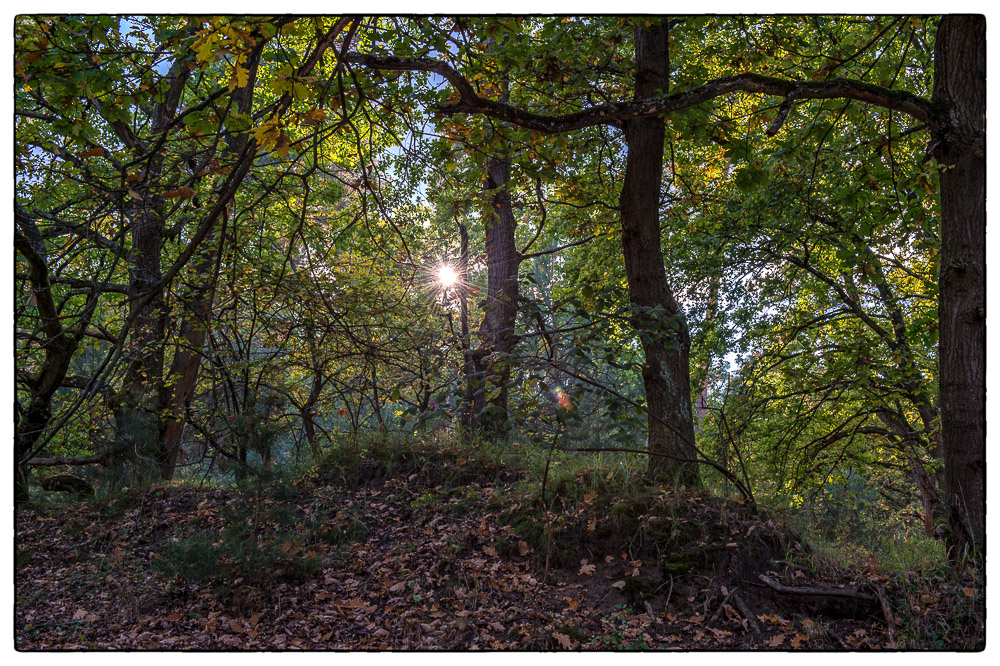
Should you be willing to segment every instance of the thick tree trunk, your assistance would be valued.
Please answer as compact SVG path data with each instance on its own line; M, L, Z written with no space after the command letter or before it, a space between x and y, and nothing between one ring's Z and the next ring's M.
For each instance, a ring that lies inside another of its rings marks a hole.
M516 343L515 329L518 295L518 272L520 257L515 244L515 232L516 222L513 214L509 189L510 163L508 158L495 156L488 159L485 189L491 193L494 213L486 225L486 243L488 283L484 317L480 329L480 346L472 356L476 386L472 395L473 428L499 436L506 434L508 418L508 393L507 384L510 378L510 355Z
M129 272L128 295L130 316L134 316L126 351L128 363L123 380L123 388L115 412L117 445L120 455L131 461L140 478L155 478L168 463L167 451L163 448L163 414L169 399L164 380L164 350L167 313L163 294L161 256L166 229L163 214L163 201L155 192L163 167L163 153L148 157L141 182L135 184L130 219L132 245L128 257ZM176 113L190 71L179 55L164 79L168 86L163 98L152 110L151 136L165 132ZM148 148L128 135L134 151L144 157Z
M163 408L166 404L163 377L166 312L160 281L162 277L160 262L164 231L163 221L153 208L152 195L147 193L138 204L131 218L132 246L129 256L129 289L130 313L137 310L126 351L129 362L124 378L121 400L116 411L117 440L123 454L131 459L137 473L144 478L156 476L167 458L160 445ZM152 298L145 298L152 292Z
M620 198L623 252L631 302L637 309L635 319L645 354L643 374L648 412L648 448L651 454L649 465L650 473L670 475L687 484L698 484L699 474L696 464L678 461L696 459L690 394L689 335L684 316L667 283L660 241L659 195L661 191L665 132L662 118L650 117L626 121L624 126L628 153L625 178ZM650 98L667 90L669 78L667 27L665 19L647 29L636 28L636 99Z
M934 134L935 155L941 168L942 235L939 316L940 391L947 500L950 507L950 543L952 557L962 558L969 548L985 557L985 257L986 179L985 164L986 54L985 18L981 16L945 16L940 23L936 44L934 101L939 105L940 124Z

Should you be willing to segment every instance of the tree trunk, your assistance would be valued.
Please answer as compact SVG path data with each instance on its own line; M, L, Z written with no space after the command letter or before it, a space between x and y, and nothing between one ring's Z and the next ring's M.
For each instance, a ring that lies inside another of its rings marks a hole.
M173 387L169 411L164 421L161 442L163 457L161 464L161 475L164 480L172 479L179 456L186 412L198 378L204 345L211 322L214 297L217 259L211 250L216 249L221 252L222 241L216 245L216 233L214 229L206 237L203 245L205 254L194 266L193 279L198 281L183 300L187 312L180 325L179 340L175 346L174 356L168 376Z
M970 548L985 557L985 263L986 174L985 167L986 53L985 17L953 15L942 18L936 40L934 101L938 104L941 124L933 137L940 174L942 225L939 312L940 391L947 500L950 508L950 556L961 559Z
M462 354L462 369L465 380L466 398L462 403L460 415L460 424L463 430L472 430L474 426L472 409L473 397L476 391L473 385L473 380L475 373L475 365L472 357L468 311L468 272L469 256L467 227L455 218L460 235L459 278L458 285L458 292L460 308L460 318L461 336L460 343Z
M321 454L321 448L315 436L315 425L316 407L326 382L323 375L323 363L316 347L314 325L309 319L306 324L306 332L310 348L313 377L308 397L301 409L304 433L314 460L318 460Z
M161 256L166 229L163 214L163 200L154 191L163 171L163 152L147 158L142 182L135 184L130 219L132 245L128 257L129 274L128 293L130 316L135 315L126 350L128 364L123 380L123 388L115 413L117 446L121 455L133 462L135 472L141 477L159 476L164 466L168 464L168 455L163 446L163 412L169 403L163 375L165 334L167 313L163 294ZM151 136L166 132L176 113L190 71L182 57L178 55L164 79L168 84L162 99L152 110ZM145 157L147 147L128 135L135 152Z
M670 475L687 484L698 484L699 474L696 464L678 462L696 459L690 393L689 358L690 339L685 318L667 283L660 241L659 195L661 191L665 132L663 118L649 117L626 121L624 125L627 148L626 172L620 199L623 251L631 304L637 309L634 319L645 353L643 374L648 412L648 449L650 473ZM669 80L669 69L666 20L661 20L650 28L636 28L636 72L635 99L642 99L666 92Z
M701 431L703 422L708 412L707 398L709 391L709 372L711 368L711 353L707 352L698 370L699 381L698 388L698 396L696 400L693 429L696 433ZM710 279L709 293L704 324L704 328L708 333L714 329L717 312L718 296L722 278L718 275L713 275Z
M162 292L160 259L165 228L162 219L154 208L153 195L147 191L136 205L131 216L132 246L129 255L129 288L130 314L138 309L130 334L127 349L128 366L123 381L122 397L116 411L117 445L125 456L131 459L135 470L142 478L158 475L167 458L161 447L161 411L166 404L163 377L164 353L164 337L166 325L165 303ZM152 292L152 298L145 299Z
M493 156L487 160L487 179L484 188L491 194L494 213L486 225L486 243L488 283L484 317L480 329L480 347L472 356L477 385L472 396L473 428L499 436L505 436L508 420L508 393L507 384L510 378L510 355L516 343L515 329L518 295L518 272L520 257L515 244L515 231L516 223L512 210L509 188L510 176L510 162L508 158Z
M27 407L17 414L15 425L14 466L15 504L29 499L27 468L23 461L32 451L52 417L51 405L53 395L63 382L79 340L64 329L52 294L45 247L37 225L15 200L15 248L28 262L28 275L44 335L42 368L28 381L31 393ZM80 324L80 331L86 327L89 316ZM92 308L87 308L84 312L93 312Z
M163 425L160 447L162 451L161 475L165 481L172 478L178 460L187 407L199 375L203 349L211 321L219 260L210 250L214 245L221 255L224 239L216 241L219 231L217 222L208 232L202 243L202 259L195 264L194 272L196 283L185 300L186 314L181 324L180 337L183 342L177 344L169 375L173 380L173 390L170 403L170 410ZM231 100L241 115L251 112L259 61L266 41L261 39L248 60L248 80L246 85L233 91ZM233 133L227 139L227 149L235 159L241 154L249 140L249 134ZM229 216L223 211L222 234ZM209 274L213 276L211 280L206 279Z

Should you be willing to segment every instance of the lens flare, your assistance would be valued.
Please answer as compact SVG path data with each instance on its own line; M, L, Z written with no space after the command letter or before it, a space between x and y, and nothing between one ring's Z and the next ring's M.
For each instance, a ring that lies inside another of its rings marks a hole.
M459 277L455 270L451 266L446 265L439 267L437 274L438 279L442 286L446 288L452 287L457 281Z
M551 392L555 401L560 409L564 411L570 411L572 408L572 403L570 398L566 391L561 386L557 386L553 388Z

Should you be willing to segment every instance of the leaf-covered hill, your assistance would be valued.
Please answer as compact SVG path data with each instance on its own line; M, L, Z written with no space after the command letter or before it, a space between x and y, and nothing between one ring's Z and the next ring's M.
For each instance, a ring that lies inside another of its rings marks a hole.
M623 481L614 468L574 470L550 481L543 510L538 481L517 465L455 450L380 445L339 451L294 480L251 483L226 490L173 486L99 501L38 504L20 510L17 517L16 647L21 650L92 649L546 650L551 649L812 649L975 648L983 642L982 584L971 577L944 585L944 578L838 570L812 554L791 529L745 505L683 488L656 487L641 476Z

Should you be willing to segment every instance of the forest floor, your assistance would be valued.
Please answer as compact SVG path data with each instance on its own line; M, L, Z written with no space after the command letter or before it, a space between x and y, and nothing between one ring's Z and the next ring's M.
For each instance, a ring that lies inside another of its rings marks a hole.
M954 613L984 598L974 573L958 582L819 568L790 530L741 504L678 488L607 498L592 489L603 476L594 470L549 486L549 512L542 511L536 494L518 491L519 471L463 459L384 462L361 456L289 482L220 490L171 485L108 500L36 503L17 511L15 645L20 650L568 650L653 649L708 650L818 650L967 649L980 647L983 615L958 621Z

